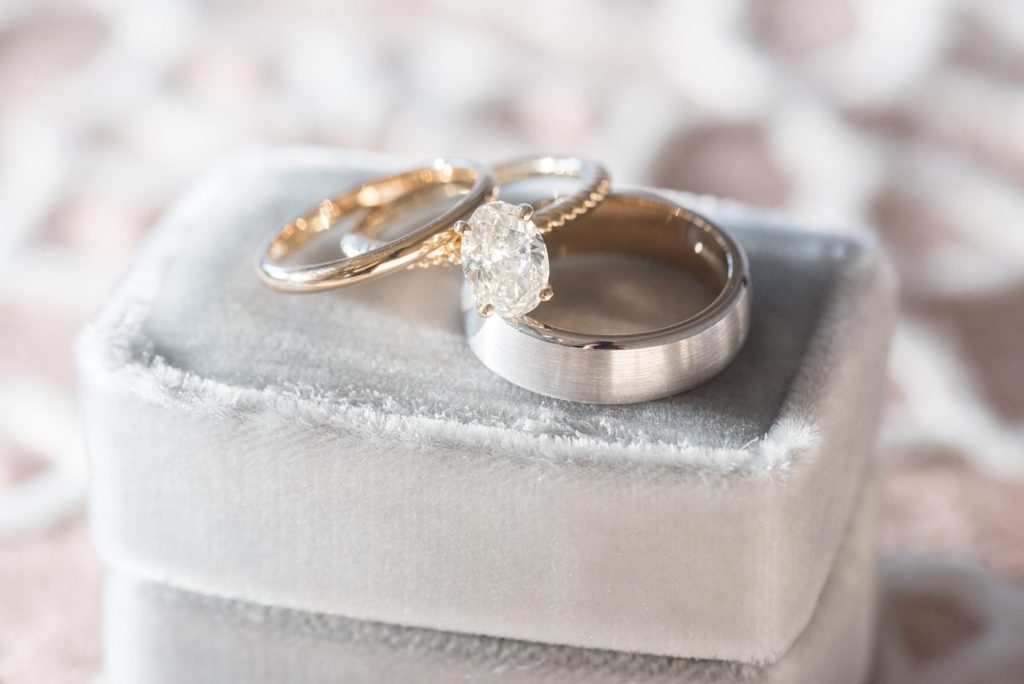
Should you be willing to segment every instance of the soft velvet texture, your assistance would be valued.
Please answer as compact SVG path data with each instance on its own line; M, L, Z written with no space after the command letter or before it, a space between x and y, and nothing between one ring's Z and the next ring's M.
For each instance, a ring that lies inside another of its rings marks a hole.
M625 407L590 406L546 399L514 387L487 371L469 352L460 329L455 271L419 270L320 296L285 296L262 287L253 273L254 255L267 233L331 192L390 166L384 160L326 151L257 149L223 163L166 216L133 270L81 340L78 354L92 471L91 510L95 540L105 561L123 571L201 593L380 622L549 643L696 658L768 663L779 658L807 625L832 564L865 466L872 452L893 311L892 281L872 244L794 229L786 218L707 198L678 197L732 229L750 255L754 299L751 337L734 363L705 386L666 400Z
M876 482L868 482L810 623L786 654L769 666L584 649L387 625L204 596L143 581L126 574L112 573L108 575L105 609L106 651L103 684L195 684L304 682L358 684L405 682L448 684L456 682L640 684L733 683L755 684L808 682L863 683L870 667L875 617L875 558Z

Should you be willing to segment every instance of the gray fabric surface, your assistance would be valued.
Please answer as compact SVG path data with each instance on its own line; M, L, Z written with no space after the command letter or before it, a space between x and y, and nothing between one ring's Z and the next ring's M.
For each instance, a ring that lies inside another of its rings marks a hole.
M709 199L683 199L732 228L751 256L754 305L751 337L735 363L708 384L675 398L629 407L595 407L544 399L512 386L484 370L467 349L458 324L457 273L420 270L321 296L288 297L263 289L252 272L253 254L268 231L332 190L381 168L379 160L310 150L256 150L234 157L209 176L165 218L135 269L81 340L79 355L92 473L92 518L96 542L104 559L115 568L202 593L383 622L552 643L690 657L767 662L783 654L809 620L853 505L854 493L873 446L893 305L891 279L870 244L790 229L784 218Z
M870 667L875 609L875 562L874 558L876 482L869 480L815 612L807 628L777 663L762 666L710 660L697 660L557 646L356 621L339 617L256 605L190 593L113 572L107 577L105 610L106 646L104 684L156 684L245 682L249 684L276 684L284 682L363 684L481 682L566 684L573 681L600 684L768 683L823 682L838 684L863 682Z

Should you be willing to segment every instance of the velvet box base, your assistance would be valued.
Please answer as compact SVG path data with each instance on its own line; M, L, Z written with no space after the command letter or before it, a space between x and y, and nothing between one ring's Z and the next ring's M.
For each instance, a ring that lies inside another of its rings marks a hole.
M217 168L164 217L134 268L80 341L78 356L91 469L91 516L96 545L114 570L192 592L360 620L576 647L755 663L779 660L808 625L831 568L874 445L894 303L890 274L870 242L795 229L788 218L709 198L677 197L731 229L750 256L754 308L749 339L733 364L707 384L673 398L631 406L595 406L545 399L509 384L485 370L468 349L460 325L457 272L441 269L419 270L316 296L287 296L265 289L253 274L253 260L266 235L324 197L360 179L397 167L392 160L326 151L258 149L237 155Z
M875 616L875 483L867 486L811 621L786 654L773 664L760 666L726 661L686 659L549 645L363 622L334 616L262 606L190 593L115 573L108 575L106 599L106 651L104 684L193 684L305 682L359 684L406 682L446 684L454 682L641 684L827 682L831 684L864 683L870 669Z

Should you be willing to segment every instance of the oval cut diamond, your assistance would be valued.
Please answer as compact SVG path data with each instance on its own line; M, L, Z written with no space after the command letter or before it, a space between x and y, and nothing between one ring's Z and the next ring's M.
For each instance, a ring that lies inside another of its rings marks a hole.
M495 200L478 207L471 217L461 239L461 261L466 279L479 308L490 305L497 314L508 319L525 314L538 306L542 299L542 291L547 287L549 278L549 259L544 241L533 221L520 219L517 205Z

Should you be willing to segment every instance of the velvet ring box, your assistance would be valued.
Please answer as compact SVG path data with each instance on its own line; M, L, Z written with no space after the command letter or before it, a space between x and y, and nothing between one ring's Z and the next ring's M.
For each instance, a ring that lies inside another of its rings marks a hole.
M95 542L105 562L120 572L199 594L388 624L586 648L754 663L776 662L806 628L830 573L873 449L894 305L892 278L870 242L793 229L786 218L707 198L680 198L732 230L750 256L754 301L750 337L736 361L706 385L674 398L631 406L593 406L546 399L511 385L487 371L468 350L459 323L457 272L442 269L416 270L330 294L300 297L271 293L253 275L254 255L267 233L346 185L396 167L393 159L305 149L254 149L222 163L164 217L137 263L80 341L78 356L92 473L91 512Z
M485 682L532 684L789 684L796 682L863 683L871 670L875 616L875 515L877 482L868 478L811 621L785 654L772 663L756 664L588 649L390 625L197 594L114 571L108 576L105 606L105 648L103 684L193 684L309 682L320 684L363 684Z

